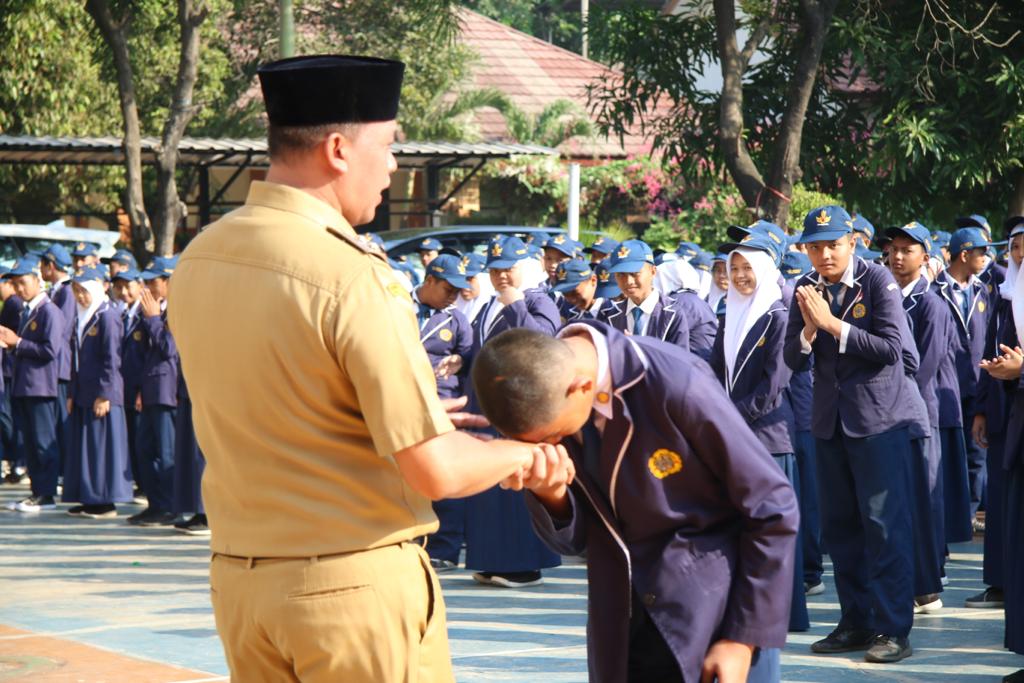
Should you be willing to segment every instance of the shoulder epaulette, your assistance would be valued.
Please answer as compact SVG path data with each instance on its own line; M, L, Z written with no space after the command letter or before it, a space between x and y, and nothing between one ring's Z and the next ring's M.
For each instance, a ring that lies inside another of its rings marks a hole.
M365 254L378 257L386 263L387 259L386 255L382 249L375 243L369 242L364 242L356 237L344 233L334 228L328 226L326 229L329 234L347 243Z

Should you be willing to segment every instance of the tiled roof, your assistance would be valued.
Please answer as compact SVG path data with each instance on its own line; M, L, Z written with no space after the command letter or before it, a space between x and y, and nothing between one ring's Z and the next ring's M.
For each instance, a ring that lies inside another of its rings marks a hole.
M529 114L536 114L556 100L567 99L577 103L583 111L587 109L586 85L616 77L619 73L604 65L516 30L468 9L460 9L460 18L462 25L460 40L478 54L479 61L473 70L472 87L483 88L492 87L506 94L520 109ZM586 141L573 139L561 147L562 153L571 156L625 156L650 152L650 144L637 134L627 135L622 146L617 139ZM497 110L486 108L476 112L474 122L485 140L508 140L508 133L503 116Z

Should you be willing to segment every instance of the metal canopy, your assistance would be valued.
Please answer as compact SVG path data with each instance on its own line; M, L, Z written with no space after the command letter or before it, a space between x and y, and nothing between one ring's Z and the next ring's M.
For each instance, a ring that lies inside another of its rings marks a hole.
M0 135L0 163L19 164L113 165L124 163L122 139L115 137L44 137ZM542 146L500 143L396 142L391 146L400 167L414 169L432 167L474 167L484 161L523 155L558 155L557 150ZM180 166L264 167L269 164L266 141L262 139L183 138L178 149ZM147 137L141 140L143 164L154 164L160 148L159 138Z

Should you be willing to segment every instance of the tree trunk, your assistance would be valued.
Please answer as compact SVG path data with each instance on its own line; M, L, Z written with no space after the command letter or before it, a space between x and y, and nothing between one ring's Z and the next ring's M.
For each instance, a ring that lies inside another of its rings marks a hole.
M133 75L130 62L127 41L124 29L125 19L114 20L107 0L87 0L86 9L96 24L111 51L118 81L118 89L124 129L123 145L125 156L126 189L125 198L125 208L131 225L132 249L140 257L151 252L153 244L151 225L144 203L142 179L141 134Z
M762 198L764 213L780 226L785 227L788 220L793 188L800 178L800 157L803 126L810 98L813 92L825 40L837 0L801 0L801 11L803 30L803 40L793 78L787 91L787 107L781 123L781 133L777 141L768 175L768 184Z
M155 227L156 238L155 253L159 255L172 255L175 249L175 234L184 217L185 206L179 197L176 179L178 148L186 128L196 111L192 99L197 76L198 59L200 50L200 27L208 14L208 8L198 7L193 0L178 0L178 20L181 32L179 62L172 103L163 130L160 149L157 160L157 199Z

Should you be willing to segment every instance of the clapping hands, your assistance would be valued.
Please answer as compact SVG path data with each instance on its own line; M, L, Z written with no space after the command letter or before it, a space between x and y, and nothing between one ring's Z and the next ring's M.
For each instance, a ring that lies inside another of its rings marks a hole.
M1024 353L1020 347L1013 348L1000 344L999 350L1003 353L990 360L981 360L979 366L995 379L1004 380L1011 380L1018 379L1024 366Z

